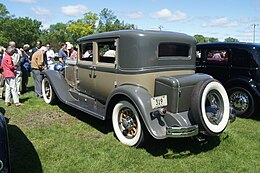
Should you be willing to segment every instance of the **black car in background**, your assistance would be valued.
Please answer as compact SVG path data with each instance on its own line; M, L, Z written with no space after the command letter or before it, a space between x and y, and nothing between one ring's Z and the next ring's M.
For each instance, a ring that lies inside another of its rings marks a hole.
M244 117L249 117L256 113L256 108L260 106L260 67L260 44L250 43L231 43L219 42L217 43L206 43L197 45L196 72L209 74L218 80L223 84L227 91L229 96L231 106L233 106L237 116Z
M9 173L10 171L10 166L9 153L8 136L6 122L4 117L2 113L0 111L0 173Z

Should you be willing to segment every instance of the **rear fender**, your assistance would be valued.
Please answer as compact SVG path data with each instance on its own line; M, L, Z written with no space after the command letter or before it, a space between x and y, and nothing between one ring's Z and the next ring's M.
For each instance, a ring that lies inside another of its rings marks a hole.
M124 98L122 97L128 98L133 104L138 111L147 129L152 136L157 139L161 139L165 138L166 130L166 124L163 118L158 118L154 119L152 116L152 112L155 111L152 109L151 102L151 96L148 91L144 88L140 86L130 85L122 85L114 90L111 94L108 99L107 106L107 112L111 112L106 116L110 116L112 115L112 111L116 103L117 103Z
M249 89L251 89L249 90L259 98L260 96L260 85L256 82L250 78L242 76L238 76L236 77L235 77L229 80L225 83L224 84L225 88L229 89L234 86L241 85L239 86L243 86Z

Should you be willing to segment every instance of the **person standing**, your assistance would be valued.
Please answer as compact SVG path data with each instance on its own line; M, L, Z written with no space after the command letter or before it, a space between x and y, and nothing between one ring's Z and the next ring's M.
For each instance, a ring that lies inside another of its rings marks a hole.
M3 70L1 66L2 61L4 54L4 47L0 46L0 99L3 99L4 83L4 80L2 72L3 72Z
M40 75L41 71L45 68L44 60L46 55L47 48L44 46L41 47L41 48L32 55L31 62L32 72L34 80L34 88L35 96L38 97L42 98L42 82L43 78L41 74Z
M46 44L47 49L48 49L46 53L47 61L47 65L48 69L53 69L54 63L55 54L53 50L51 48L50 44Z
M3 75L5 79L5 84L6 88L5 93L5 105L7 106L11 106L11 97L13 97L13 101L14 103L17 107L21 105L20 101L19 103L19 98L16 85L15 73L13 72L16 70L16 66L14 66L12 59L12 57L11 57L16 51L15 47L9 46L8 46L6 50L6 53L2 61Z
M77 59L77 52L73 46L74 45L70 45L69 47L68 45L69 55L70 59L76 61Z
M65 62L68 58L68 56L66 52L67 52L67 44L63 43L61 44L61 48L58 53L59 61L61 64L65 65Z
M14 41L10 41L9 43L9 47L10 46L15 48L15 52L12 56L12 60L14 65L17 67L15 73L16 84L18 95L20 95L20 89L21 79L22 73L20 65L20 57L21 59L22 54L20 50L16 48L16 43Z
M22 56L20 59L20 63L22 74L22 88L21 92L22 94L27 92L28 91L27 87L28 81L29 75L30 77L31 68L29 52L30 46L29 44L25 44L23 47Z
M31 54L31 56L37 51L41 48L42 42L41 40L37 40L36 42L36 46L29 51Z

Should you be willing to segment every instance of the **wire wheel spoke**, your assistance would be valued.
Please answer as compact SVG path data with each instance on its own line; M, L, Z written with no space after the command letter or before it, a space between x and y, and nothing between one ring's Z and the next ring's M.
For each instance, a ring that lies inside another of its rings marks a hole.
M121 129L123 135L127 137L132 138L136 135L137 131L137 122L135 116L135 115L131 109L127 108L124 108L120 111L119 120L118 122Z

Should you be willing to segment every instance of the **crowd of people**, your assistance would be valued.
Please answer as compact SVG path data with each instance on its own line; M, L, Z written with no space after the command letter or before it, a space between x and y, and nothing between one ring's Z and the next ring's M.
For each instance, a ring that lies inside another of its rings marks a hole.
M77 60L77 52L73 46L73 45L68 42L60 44L62 45L57 55L59 59L57 63L55 63L55 54L49 43L43 46L41 41L38 40L35 47L31 48L29 44L24 44L22 48L17 48L15 41L10 41L7 47L0 46L0 99L5 101L5 106L11 106L12 104L11 100L13 100L14 105L18 107L23 104L19 101L19 96L24 93L28 92L28 80L32 72L34 83L34 93L36 97L42 98L42 90L41 85L43 78L40 71L47 69L55 70L55 66L58 64L64 67L65 63L68 59ZM3 94L5 90L5 95Z

